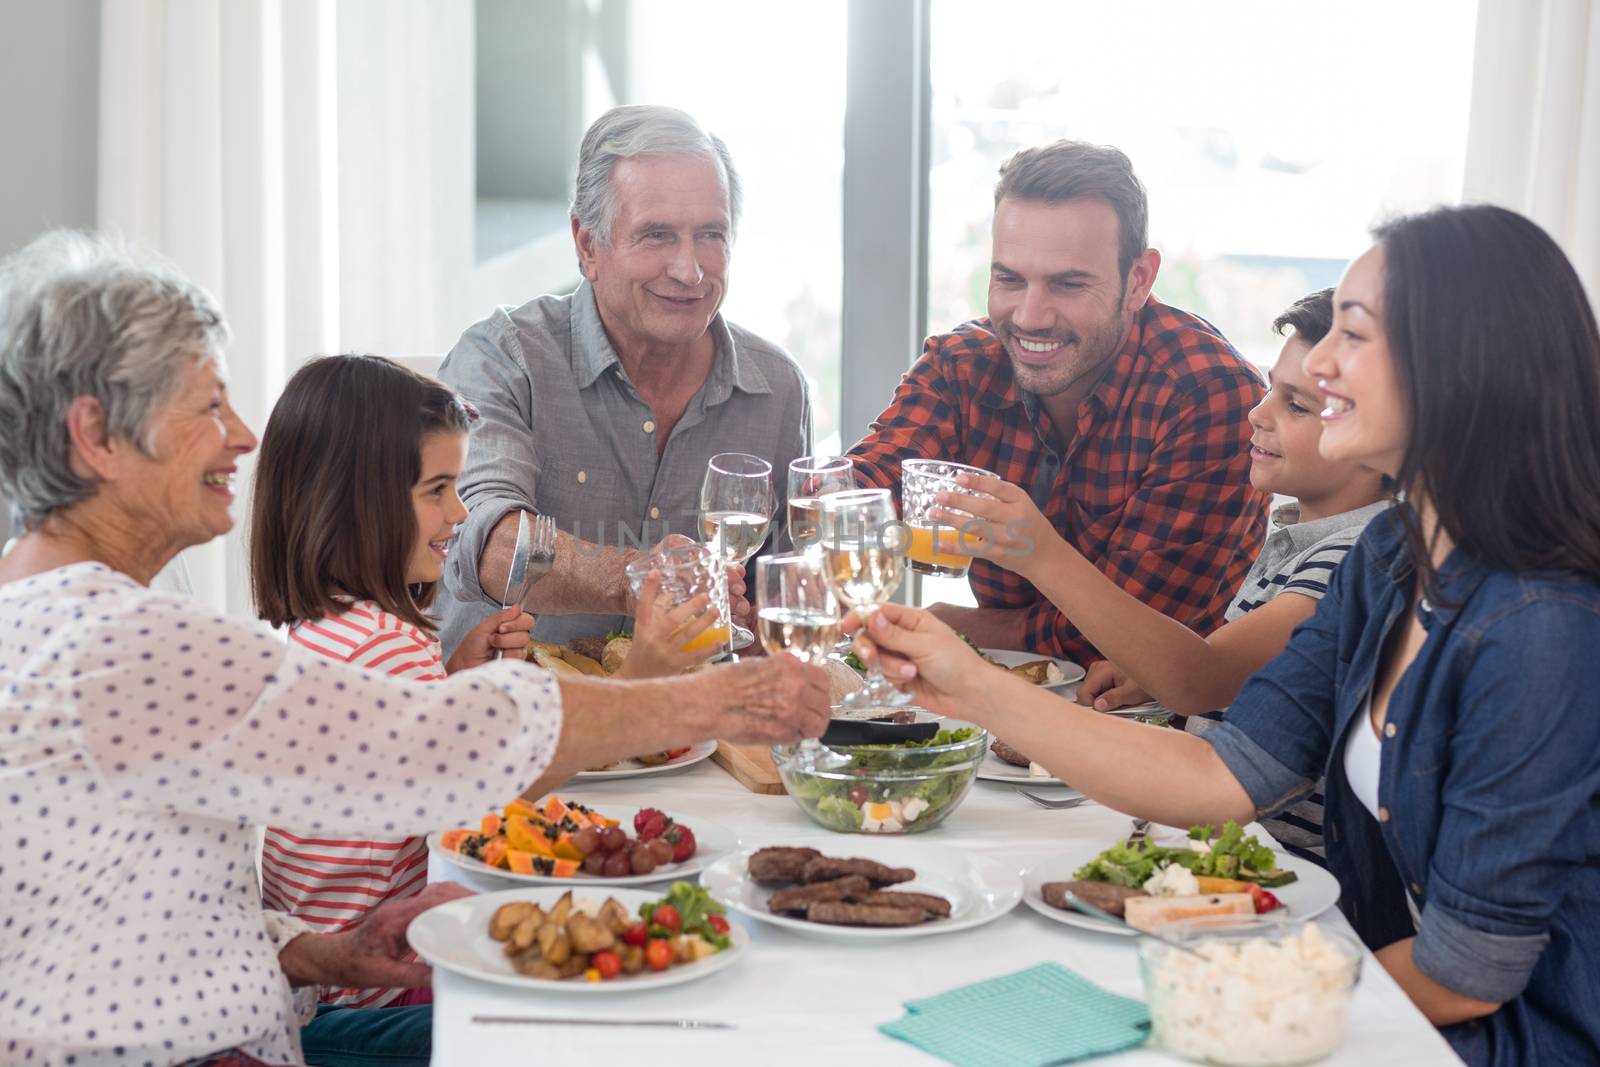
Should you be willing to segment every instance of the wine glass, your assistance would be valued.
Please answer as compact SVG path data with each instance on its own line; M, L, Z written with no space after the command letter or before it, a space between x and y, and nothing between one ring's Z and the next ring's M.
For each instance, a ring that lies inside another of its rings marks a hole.
M795 553L763 557L756 562L755 580L759 637L769 654L787 653L808 663L820 665L827 657L839 635L841 611L825 579L822 553Z
M973 524L981 526L981 521L969 519L969 523L960 527L943 525L928 517L927 512L938 505L936 495L942 491L958 492L993 500L988 494L960 487L955 480L959 474L999 477L991 471L950 461L927 459L907 459L902 462L901 499L904 520L909 530L908 556L913 570L923 574L953 577L966 577L972 556L962 549L974 532Z
M850 457L804 456L789 463L787 493L788 530L792 546L798 550L808 550L819 541L820 497L855 488L854 465Z
M890 599L902 580L906 542L905 525L898 520L892 494L887 489L864 489L834 493L822 498L821 539L824 574L832 593L844 607L855 610L864 624L882 603ZM847 695L839 705L844 708L897 706L909 702L911 696L894 687L883 674L876 659L869 669L866 687Z
M759 457L740 453L723 453L711 457L702 485L700 504L701 529L706 545L729 563L744 564L766 540L775 510L771 463ZM749 631L735 623L731 627L730 655L735 644L742 647L754 639Z

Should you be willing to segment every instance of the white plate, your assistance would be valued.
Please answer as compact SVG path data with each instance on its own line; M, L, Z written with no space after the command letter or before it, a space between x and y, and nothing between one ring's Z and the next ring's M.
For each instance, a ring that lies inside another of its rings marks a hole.
M1075 870L1094 859L1104 849L1091 849L1061 855L1045 861L1024 873L1024 903L1038 913L1054 921L1088 930L1125 936L1134 936L1139 932L1121 924L1114 924L1076 911L1055 908L1044 901L1040 888L1047 882L1071 880ZM1274 849L1277 867L1297 873L1297 881L1270 890L1285 907L1269 914L1296 920L1309 920L1337 904L1340 894L1338 882L1328 871L1308 861Z
M981 653L1008 668L1050 657L1027 652L1007 650L981 649ZM1061 690L1070 686L1074 686L1085 677L1086 672L1084 668L1067 660L1056 658L1052 660L1064 676L1064 681L1038 687L1042 689Z
M614 767L603 770L588 770L577 773L573 778L585 780L611 780L632 778L674 772L699 763L708 758L716 751L717 742L707 741L693 747L681 756L662 764L646 765L635 759L622 760Z
M749 935L737 921L730 921L731 947L697 962L677 964L661 972L646 971L601 982L589 982L580 977L563 980L538 979L518 974L503 952L503 944L488 936L488 922L500 905L517 901L531 901L549 909L566 890L551 888L519 888L461 898L427 910L413 920L406 931L409 944L427 963L474 979L516 987L540 993L590 995L630 993L676 985L704 978L733 964L748 949ZM611 890L595 885L593 894L586 894L572 885L575 900L590 898L600 905L608 895L636 915L638 906L661 899L662 893L628 889Z
M977 779L1020 786L1058 787L1065 784L1057 777L1051 776L1039 777L1030 775L1028 768L1016 766L1001 759L990 749L976 774ZM1074 790L1069 794L1061 795L1081 795Z
M1020 873L1014 868L980 855L953 856L930 848L876 848L874 842L839 844L836 839L822 843L824 854L841 858L868 857L892 866L909 866L918 873L913 881L886 887L890 891L924 892L945 897L953 904L950 917L908 927L854 927L814 923L769 912L766 901L777 889L761 885L749 876L747 864L753 848L725 856L702 872L701 883L718 901L749 918L819 939L845 941L890 941L952 933L989 923L1013 909L1024 891Z
M696 835L696 853L685 862L664 864L648 874L611 878L591 875L584 872L565 878L535 874L523 874L490 866L460 853L443 848L441 830L428 834L427 843L429 849L443 859L475 874L498 879L510 883L530 885L555 885L579 889L651 884L685 879L739 848L739 839L735 833L723 825L697 817L682 820ZM596 808L609 817L620 817L620 826L634 839L633 818L640 809L633 808L620 815L602 805L587 805Z

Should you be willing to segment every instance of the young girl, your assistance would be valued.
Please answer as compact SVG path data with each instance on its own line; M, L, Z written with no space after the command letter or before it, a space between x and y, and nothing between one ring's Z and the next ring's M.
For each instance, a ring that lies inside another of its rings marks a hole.
M495 614L468 633L447 663L442 660L433 621L428 614L456 526L468 516L455 490L476 412L441 384L376 356L334 356L311 361L291 379L268 421L255 480L251 543L253 593L259 616L275 626L289 626L289 640L335 659L426 684L490 661L500 652L521 656L534 620L518 606ZM332 931L351 925L379 902L419 892L426 883L427 849L422 836L365 841L310 837L287 826L267 828L262 856L263 902ZM323 989L318 1018L302 1032L307 1055L315 1063L340 1063L340 1049L363 1046L427 1063L429 1013L329 1011L334 1008L387 1008L428 1003L430 990ZM641 590L634 645L619 677L647 677L675 672L700 660L680 648L712 621L703 599L657 612L654 580Z
M1247 683L1220 723L1200 736L1145 727L1035 692L1026 683L981 672L957 638L927 614L887 604L858 646L869 657L882 644L887 674L906 680L923 705L981 722L1108 807L1173 825L1243 821L1277 809L1326 775L1328 865L1341 884L1341 908L1380 963L1470 1065L1600 1063L1600 1011L1593 960L1600 951L1600 718L1594 708L1600 673L1600 329L1576 273L1554 242L1530 221L1497 207L1440 209L1381 227L1376 246L1351 263L1336 292L1333 330L1305 359L1321 395L1322 456L1367 465L1395 480L1401 501L1375 520L1339 568L1326 595L1283 652Z

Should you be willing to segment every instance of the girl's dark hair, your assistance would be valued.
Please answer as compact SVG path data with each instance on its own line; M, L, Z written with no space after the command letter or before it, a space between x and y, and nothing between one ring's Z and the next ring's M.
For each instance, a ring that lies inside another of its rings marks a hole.
M1422 493L1436 510L1442 530L1466 553L1488 567L1512 571L1555 570L1600 580L1600 330L1577 273L1553 240L1532 221L1500 207L1480 205L1437 209L1389 222L1373 232L1385 252L1384 324L1410 420L1410 438L1396 482L1404 490ZM1437 594L1435 573L1414 507L1400 506L1425 592Z
M252 590L258 616L275 626L315 619L346 610L336 593L372 600L388 613L430 632L435 625L424 612L435 596L435 582L407 586L404 574L418 535L410 491L420 477L423 438L438 432L467 433L477 416L473 408L440 383L378 356L337 355L311 360L292 377L269 417L255 473L250 544Z

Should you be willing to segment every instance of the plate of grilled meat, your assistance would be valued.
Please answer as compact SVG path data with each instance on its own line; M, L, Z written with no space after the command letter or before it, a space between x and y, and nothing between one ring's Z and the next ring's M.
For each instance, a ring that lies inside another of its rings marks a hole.
M772 846L728 854L702 872L700 881L717 900L750 918L817 938L840 940L892 940L949 933L982 925L1010 911L1023 897L1020 871L985 857L952 855L925 849L872 849L873 857L832 855L805 846Z

